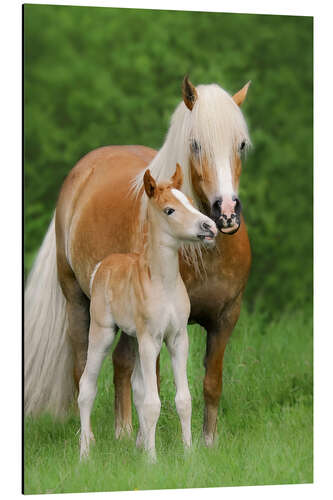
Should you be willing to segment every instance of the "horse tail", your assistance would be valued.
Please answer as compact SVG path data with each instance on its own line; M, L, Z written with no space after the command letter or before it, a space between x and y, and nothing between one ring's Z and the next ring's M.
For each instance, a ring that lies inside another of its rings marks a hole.
M57 271L55 224L55 215L54 215L27 281L25 293L24 348L24 410L26 415L37 415L43 412L47 412L57 417L65 417L74 395L73 360L71 347L67 333L66 302L58 280Z

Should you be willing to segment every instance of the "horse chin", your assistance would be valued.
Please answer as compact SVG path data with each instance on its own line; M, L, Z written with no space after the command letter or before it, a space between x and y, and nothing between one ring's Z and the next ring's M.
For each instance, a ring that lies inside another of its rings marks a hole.
M212 239L205 239L203 243L204 246L209 248L214 246L215 244L215 238L210 238Z
M231 235L235 234L239 229L240 228L240 224L239 224L235 227L220 227L219 229L222 234Z
M215 237L213 237L202 235L197 235L194 241L197 243L201 244L199 245L203 245L206 247L210 247L214 246L215 242Z

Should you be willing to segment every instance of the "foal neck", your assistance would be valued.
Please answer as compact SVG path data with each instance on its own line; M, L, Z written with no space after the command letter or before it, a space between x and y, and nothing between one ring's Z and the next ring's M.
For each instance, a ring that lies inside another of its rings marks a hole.
M154 214L152 210L149 210L148 223L148 240L146 250L146 256L149 266L152 281L159 281L165 289L172 290L180 276L178 250L180 246L181 242L161 228L159 218Z

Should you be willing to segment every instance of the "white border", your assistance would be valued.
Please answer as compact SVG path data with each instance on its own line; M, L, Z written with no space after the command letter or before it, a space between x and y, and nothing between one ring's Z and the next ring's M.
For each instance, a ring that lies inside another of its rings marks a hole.
M32 1L27 3L74 5L82 5L212 11L315 16L315 194L315 276L316 280L315 297L315 485L225 488L221 489L158 490L159 498L188 498L195 499L207 495L217 498L238 498L244 495L248 499L301 497L305 500L309 498L328 498L328 491L333 491L331 482L332 468L332 368L333 342L332 321L329 315L332 299L332 265L331 210L332 162L331 158L332 130L332 34L330 1L230 1L220 2L208 0L174 1L126 1L121 2L103 1ZM21 295L21 7L22 3L16 0L1 2L1 50L2 154L1 210L1 304L5 306L2 310L2 343L0 368L1 392L1 428L2 433L1 460L2 481L1 490L6 499L20 497L21 471ZM99 493L90 495L110 495L114 498L155 498L156 491L141 492ZM59 495L43 495L43 498L64 498ZM82 494L73 494L73 498L82 498Z
M294 0L265 1L261 0L242 0L226 1L220 2L216 0L183 0L179 1L175 0L126 0L120 1L100 0L96 1L88 0L42 0L38 1L32 0L25 3L30 4L62 5L83 6L91 6L135 8L172 10L189 10L219 12L244 13L253 13L283 15L295 15L312 16L317 8L314 6L312 1L304 0L301 2ZM21 5L21 2L14 0L11 4Z

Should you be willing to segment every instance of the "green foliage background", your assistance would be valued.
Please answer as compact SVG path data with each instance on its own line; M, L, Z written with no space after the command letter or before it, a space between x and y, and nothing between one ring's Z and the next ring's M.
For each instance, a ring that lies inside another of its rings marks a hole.
M161 146L169 125L170 116L181 98L181 80L188 71L194 84L216 82L232 94L251 79L252 83L244 109L254 147L244 164L240 192L253 250L253 266L245 298L250 308L255 303L271 315L282 309L302 308L312 303L312 141L313 85L312 18L302 17L137 10L108 8L31 5L24 6L24 100L25 262L25 271L29 269L51 218L62 181L73 166L84 154L97 147L109 144L142 144L157 148Z

